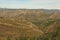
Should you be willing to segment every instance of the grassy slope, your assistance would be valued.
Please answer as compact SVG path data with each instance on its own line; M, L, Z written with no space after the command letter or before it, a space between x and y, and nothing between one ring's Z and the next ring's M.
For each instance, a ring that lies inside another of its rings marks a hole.
M53 40L56 39L57 40L60 39L59 37L60 37L60 30L57 30L59 28L60 29L60 16L59 16L60 15L60 12L53 12L52 14L50 14L48 12L42 11L41 10L17 10L17 11L8 11L3 13L2 15L3 17L1 17L2 19L0 19L0 31L1 33L0 34L2 34L2 36L9 36L10 35L13 36L14 38L15 36L18 37L18 36L38 36L42 34L44 34L44 35L42 35L42 37L43 39L40 40L47 40L48 39L48 40ZM7 16L7 18L5 20L4 17L6 17ZM10 18L10 17L13 17L13 18ZM12 15L12 13L14 14ZM56 34L56 32L58 33ZM56 35L54 36L54 35ZM5 13L5 14L4 13ZM6 13L7 13L7 14ZM11 14L10 14L11 13ZM18 14L17 14L18 13ZM4 14L4 15L3 14ZM5 15L6 14L6 15ZM14 15L14 16L13 15ZM52 38L51 37L52 37Z
M28 37L28 36L32 37L33 36L37 36L42 35L43 32L39 30L36 26L31 23L26 21L27 20L23 20L11 19L2 19L4 18L0 19L0 34L1 36L0 37L5 37L12 36L13 38L16 37L24 36Z

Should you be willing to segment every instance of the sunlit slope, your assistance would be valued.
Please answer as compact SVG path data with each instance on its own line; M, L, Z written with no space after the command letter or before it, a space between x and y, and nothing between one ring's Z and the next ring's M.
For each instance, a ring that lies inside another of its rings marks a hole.
M38 36L43 34L44 33L37 28L39 27L37 27L31 23L25 20L21 20L13 19L0 19L0 35L6 36L10 36L9 35L14 37L25 36Z
M48 18L55 19L60 19L60 12L55 12Z
M54 23L47 27L47 32L54 32L58 30L60 31L59 28L60 30L60 21L57 21L57 19Z

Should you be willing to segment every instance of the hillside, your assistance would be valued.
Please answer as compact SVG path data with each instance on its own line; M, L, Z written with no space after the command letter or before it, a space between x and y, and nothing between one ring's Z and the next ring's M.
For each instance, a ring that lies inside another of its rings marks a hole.
M54 10L40 9L1 9L0 12L0 39L3 40L9 40L7 39L14 40L59 40L60 38L60 10ZM21 38L23 39L20 39Z
M54 12L53 15L50 16L51 19L60 19L60 12Z
M2 37L9 37L7 36L17 37L24 36L29 37L34 36L38 36L43 34L43 32L38 29L35 25L31 23L26 21L27 20L24 20L20 21L22 20L12 19L0 19L0 34ZM3 35L4 36L2 36L2 35Z

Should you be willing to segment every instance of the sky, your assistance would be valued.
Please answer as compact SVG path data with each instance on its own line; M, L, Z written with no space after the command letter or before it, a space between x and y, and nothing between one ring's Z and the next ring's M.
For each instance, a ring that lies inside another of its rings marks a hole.
M60 0L0 0L0 8L19 8L32 9L60 9Z

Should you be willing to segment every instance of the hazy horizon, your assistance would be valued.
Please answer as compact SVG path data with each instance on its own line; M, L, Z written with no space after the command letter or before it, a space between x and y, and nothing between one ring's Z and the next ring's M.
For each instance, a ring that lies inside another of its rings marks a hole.
M27 9L60 9L60 0L0 0L0 8L5 8L18 9L24 9L22 8Z

